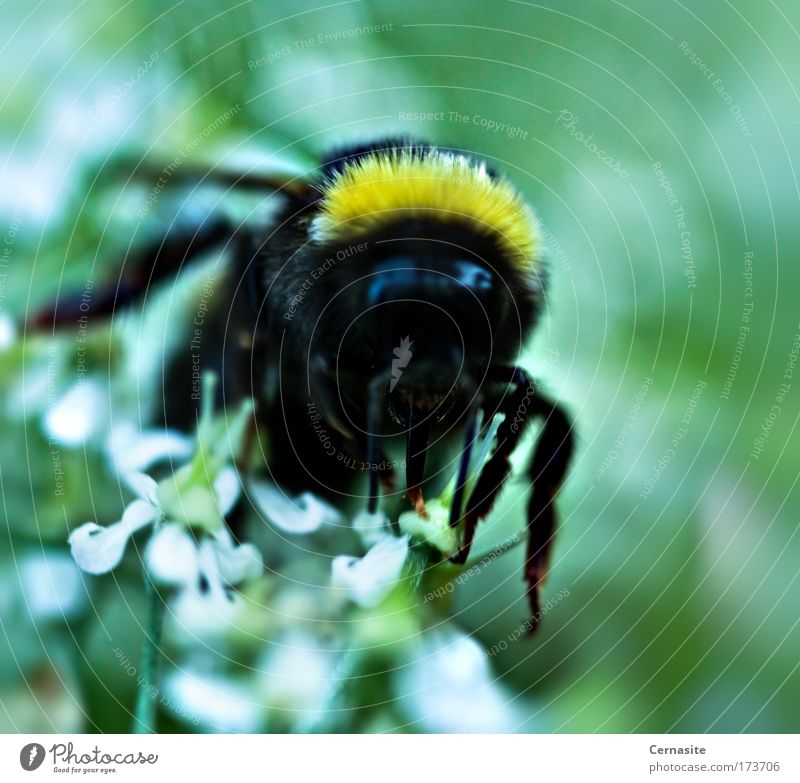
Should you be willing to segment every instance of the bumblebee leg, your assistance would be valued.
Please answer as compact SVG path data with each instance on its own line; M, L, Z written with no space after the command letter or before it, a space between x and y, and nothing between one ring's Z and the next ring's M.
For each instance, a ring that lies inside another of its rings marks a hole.
M464 535L461 548L451 559L453 563L463 564L468 558L477 525L489 512L511 472L510 456L521 439L528 422L528 415L519 415L517 411L526 410L525 404L526 396L530 395L530 383L525 372L515 367L511 371L511 382L515 384L514 392L503 397L494 412L505 414L505 418L498 429L496 446L490 458L481 471L476 484L468 499L466 511L464 515Z
M126 258L115 284L104 290L96 290L88 302L82 294L65 294L52 305L34 316L31 321L32 329L53 329L67 325L74 325L79 318L111 316L117 309L131 304L147 294L150 287L171 276L177 276L183 267L204 251L216 245L220 245L232 239L235 229L228 220L220 216L208 216L201 224L173 229L170 233Z
M528 538L524 572L531 615L530 632L536 631L540 617L539 588L547 574L549 552L556 532L556 520L555 499L568 467L574 447L574 437L571 422L559 406L545 397L539 395L533 402L531 414L543 418L543 427L529 469L529 474L533 489L528 508Z

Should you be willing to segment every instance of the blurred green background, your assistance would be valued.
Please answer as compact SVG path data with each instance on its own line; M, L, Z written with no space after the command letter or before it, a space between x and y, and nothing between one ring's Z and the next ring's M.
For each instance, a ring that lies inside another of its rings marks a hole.
M674 3L465 1L166 3L139 0L117 6L95 1L78 6L2 4L1 218L0 312L15 322L18 336L0 354L3 417L0 444L0 620L0 727L4 730L126 731L135 687L108 651L121 643L135 651L142 608L136 567L81 588L65 611L58 596L40 595L44 611L35 611L42 552L58 560L69 528L87 519L114 520L122 505L118 485L101 475L101 457L82 447L62 449L65 494L54 497L52 455L40 423L50 397L68 387L69 361L20 326L27 316L62 291L113 278L129 245L158 218L156 206L141 228L122 191L95 178L121 156L145 154L268 169L284 159L306 168L326 149L347 140L404 132L483 155L518 184L535 207L548 239L553 284L547 314L524 361L575 414L580 450L560 500L562 522L545 597L567 589L533 640L502 644L525 617L518 548L457 588L456 623L488 649L501 645L489 663L525 717L515 725L523 731L771 732L800 731L800 590L798 393L800 194L795 164L800 146L800 7L788 0ZM517 481L479 537L480 552L520 529L524 516L524 483ZM377 720L358 730L380 730L394 724ZM75 576L67 561L59 592ZM166 715L162 728L188 728Z

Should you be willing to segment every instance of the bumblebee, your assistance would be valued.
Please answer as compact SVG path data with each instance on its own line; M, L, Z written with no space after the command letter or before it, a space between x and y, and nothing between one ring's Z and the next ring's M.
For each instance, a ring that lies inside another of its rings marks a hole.
M268 194L282 204L267 224L241 223L215 211L201 212L190 225L175 223L166 235L128 259L115 290L91 303L94 314L105 313L140 296L147 286L169 276L213 246L227 247L230 260L223 307L217 306L216 325L204 324L202 359L222 369L224 405L247 396L255 401L254 430L269 433L269 471L285 486L354 497L366 483L366 506L371 513L390 497L402 497L424 517L426 488L456 474L450 525L460 531L460 547L450 559L465 564L478 524L486 517L511 473L510 458L533 419L541 419L542 428L526 474L532 490L527 509L527 552L523 571L534 629L540 617L539 594L556 525L554 502L574 448L571 421L517 362L545 304L547 278L537 220L517 190L482 161L462 152L399 138L334 151L310 179L205 173L199 180ZM166 381L166 423L180 425L192 408L188 369L176 367ZM473 444L497 414L503 415L492 451L467 497L465 492ZM64 323L75 316L68 302L44 320ZM178 170L169 184L197 176ZM404 448L405 459L391 458Z

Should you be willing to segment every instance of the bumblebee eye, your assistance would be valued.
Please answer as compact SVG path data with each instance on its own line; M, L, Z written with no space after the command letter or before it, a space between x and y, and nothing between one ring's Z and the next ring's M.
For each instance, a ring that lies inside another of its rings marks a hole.
M492 272L478 263L467 260L419 260L409 257L396 257L382 263L376 270L367 290L367 306L373 306L400 300L419 300L446 304L448 300L461 299L470 292L479 299L484 299L494 291L495 279Z
M454 266L456 274L454 275L460 284L474 293L479 296L488 293L494 289L494 276L492 272L486 268L474 262L463 260L465 261L455 261Z

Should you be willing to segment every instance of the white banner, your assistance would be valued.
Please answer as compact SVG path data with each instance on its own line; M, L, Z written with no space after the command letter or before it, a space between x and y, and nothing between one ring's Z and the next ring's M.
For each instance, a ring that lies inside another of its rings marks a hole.
M795 735L385 735L330 735L308 736L274 735L38 735L1 735L0 740L0 781L72 780L103 777L120 780L244 783L251 781L336 781L382 783L441 780L525 783L554 783L558 781L612 781L616 783L650 781L800 781L798 741Z

